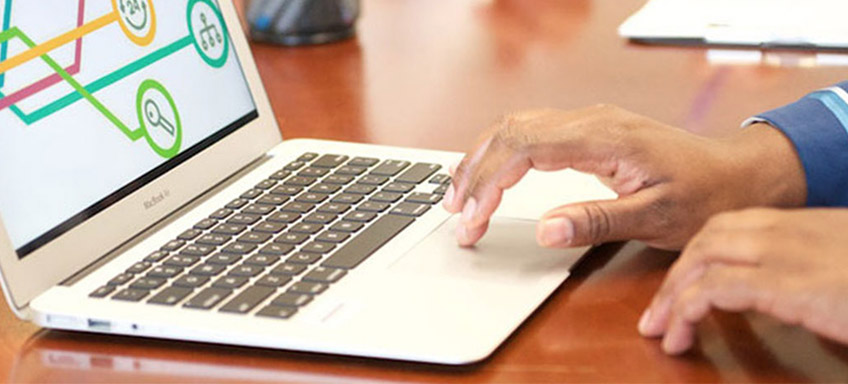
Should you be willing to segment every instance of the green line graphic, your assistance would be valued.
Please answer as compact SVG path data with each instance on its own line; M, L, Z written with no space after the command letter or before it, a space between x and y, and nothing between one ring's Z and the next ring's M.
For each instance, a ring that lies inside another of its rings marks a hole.
M9 29L11 21L11 16L12 0L7 0L5 3L5 7L4 9L2 27L0 27L0 31L4 32ZM5 61L7 57L8 51L8 41L3 41L0 45L0 62ZM5 73L0 73L0 88L4 87L5 81Z
M143 137L144 133L142 128L131 129L118 118L102 103L98 100L77 81L64 70L59 64L46 54L40 57L72 87L73 87L80 96L84 98L129 138L130 140L135 141ZM33 47L37 44L17 27L14 27L3 33L19 38L22 41L29 47ZM7 41L8 39L0 33L0 40Z

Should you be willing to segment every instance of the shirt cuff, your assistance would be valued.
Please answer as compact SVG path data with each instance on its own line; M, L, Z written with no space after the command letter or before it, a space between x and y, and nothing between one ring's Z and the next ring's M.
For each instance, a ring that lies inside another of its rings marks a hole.
M848 81L833 87L811 93L795 103L766 112L747 120L743 125L748 125L758 122L765 122L782 131L792 142L800 158L805 172L808 192L807 206L848 206L848 91Z

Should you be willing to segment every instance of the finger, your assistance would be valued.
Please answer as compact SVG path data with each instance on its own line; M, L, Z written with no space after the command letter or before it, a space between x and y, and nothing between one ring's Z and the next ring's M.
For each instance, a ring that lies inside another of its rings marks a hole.
M470 247L477 243L480 240L487 230L490 222L486 222L476 227L468 227L461 224L457 225L456 231L456 235L457 239L459 245L465 247Z
M656 231L651 231L650 225L651 219L649 209L652 192L644 192L619 198L615 200L593 201L567 205L552 210L545 214L537 227L537 239L540 245L546 247L566 247L592 245L614 241L633 239L639 239Z

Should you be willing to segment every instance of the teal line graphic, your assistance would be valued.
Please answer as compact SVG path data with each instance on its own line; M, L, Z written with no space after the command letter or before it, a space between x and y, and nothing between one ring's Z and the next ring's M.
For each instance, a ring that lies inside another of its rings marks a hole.
M0 33L8 30L10 26L11 16L12 0L7 0L5 3L5 9L4 7L3 17L2 28L0 28ZM4 41L0 46L0 62L5 61L7 57L8 49L8 41ZM0 74L0 88L4 87L5 81L5 72Z
M142 58L98 79L83 87L85 91L93 94L171 55L192 44L192 36L189 35ZM74 91L33 112L27 113L15 106L10 106L10 108L25 124L30 125L39 121L46 117L67 107L84 98L79 92ZM0 92L0 97L5 96Z

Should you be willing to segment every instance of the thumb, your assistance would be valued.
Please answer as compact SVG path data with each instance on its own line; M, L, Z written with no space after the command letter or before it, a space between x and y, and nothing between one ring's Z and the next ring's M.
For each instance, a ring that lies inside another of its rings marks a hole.
M647 204L642 197L636 194L627 196L614 200L592 201L567 205L556 208L545 214L537 227L537 241L541 246L555 248L584 246L636 238L644 231L644 224L647 211Z

